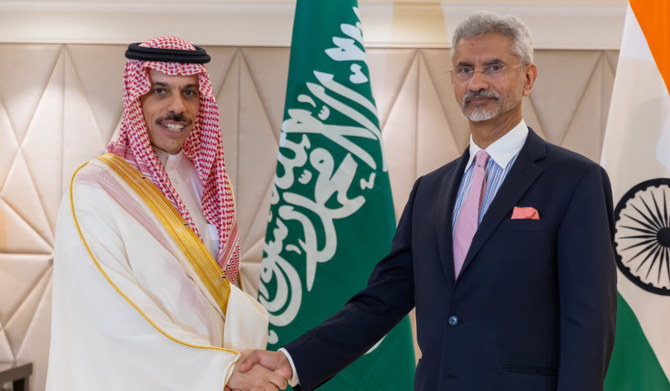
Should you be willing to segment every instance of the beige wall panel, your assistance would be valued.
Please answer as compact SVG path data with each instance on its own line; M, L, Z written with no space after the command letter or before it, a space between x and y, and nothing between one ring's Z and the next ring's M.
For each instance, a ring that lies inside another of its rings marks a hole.
M245 63L262 101L264 110L270 122L276 129L275 135L277 140L279 135L279 128L276 124L281 124L283 117L289 62L290 49L286 48L273 48L265 47L263 48L243 48L241 51L245 59Z
M469 134L467 121L458 108L458 104L454 95L451 80L451 63L448 50L429 50L421 52L420 63L420 88L419 105L420 127L419 134L421 138L418 150L424 152L419 157L420 161L417 174L424 174L437 168L461 154L469 140ZM432 145L433 140L437 145Z
M0 85L0 102L6 109L12 126L12 130L18 141L22 141L35 114L38 104L42 100L47 81L51 78L63 47L59 45L19 44L0 44L0 50L3 54L0 63L0 71L5 79Z
M581 98L576 111L561 143L565 147L580 153L596 161L600 158L604 133L611 96L607 91L607 86L613 85L613 72L609 67L603 53L599 60Z
M52 72L45 85L32 85L27 89L43 91L21 145L21 151L27 167L26 177L30 179L40 199L40 204L32 206L29 210L19 211L19 213L35 213L34 209L43 209L49 223L47 227L39 227L40 231L55 228L56 215L62 192L63 175L62 168L63 161L64 105L64 82L65 62L69 60L62 50L61 54L55 64Z
M278 147L278 130L281 123L271 123L267 110L267 106L261 93L263 86L258 84L250 72L246 57L242 56L240 60L239 116L238 143L234 147L238 152L238 169L235 186L237 203L246 204L250 207L238 209L240 224L240 236L242 249L247 248L264 236L269 207L270 185L274 176ZM258 263L261 254L256 254L253 258Z
M13 128L9 119L7 111L2 103L0 103L0 129L5 130L0 133L0 144L2 147L2 153L0 153L0 183L4 183L7 175L12 165L19 148L17 138L12 129Z
M536 111L532 101L529 97L525 97L523 101L523 115L524 119L528 126L532 128L537 134L546 139L547 138L543 127L540 122Z
M125 64L124 53L126 49L126 45L67 45L66 50L70 59L70 65L73 69L71 74L78 80L78 87L82 89L81 95L88 103L87 105L95 121L95 125L102 140L106 142L111 139L113 133L122 115L123 103L120 98L123 92L123 71Z
M538 69L538 76L532 93L531 100L544 130L544 134L547 140L557 144L561 143L573 119L574 115L582 100L586 87L591 79L599 61L600 52L586 51L554 51L550 52L538 52L535 59Z
M40 346L32 346L34 341L27 339L28 335L36 330L40 332L49 331L43 328L43 324L35 323L33 321L37 314L47 287L51 286L50 282L51 272L51 268L44 268L38 281L32 281L32 289L28 291L24 299L20 303L12 315L4 324L4 329L13 352L16 357L26 356L21 353L27 349L36 350ZM42 265L46 265L46 262L40 262Z
M45 390L45 378L48 361L48 349L50 328L49 324L51 317L51 281L52 269L48 268L37 283L33 285L31 291L12 317L3 327L13 351L14 359L20 361L29 361L33 363L33 377L30 383L32 390Z
M216 99L219 106L220 116L220 124L223 132L225 162L227 171L235 189L237 183L239 167L239 151L237 147L239 143L239 124L240 120L239 115L240 111L239 90L239 52L236 52L231 63L226 72L220 75L221 83ZM210 66L210 73L213 75L217 74L216 67Z
M450 51L445 49L426 49L421 51L424 60L429 71L433 87L437 92L442 106L442 110L448 122L450 131L456 144L456 150L462 152L469 141L469 130L467 121L459 109L458 104L454 95L451 79L451 67ZM452 160L448 158L447 161Z
M241 170L238 174L238 196L246 198L245 203L258 205L257 209L249 211L248 218L240 219L240 232L244 232L243 243L243 262L260 262L268 217L272 184L275 173L281 125L283 117L289 59L289 50L285 48L244 48L242 52L248 75L247 85L240 89L240 95L257 98L255 106L242 104L247 108L239 113L244 118L239 124L240 141L236 147L238 151ZM251 279L253 288L257 285L258 273Z
M62 132L50 147L60 150L62 154L61 167L57 167L62 181L60 188L62 194L66 193L70 183L72 173L84 163L105 151L105 147L110 139L121 113L118 103L112 104L110 95L88 94L92 91L109 89L116 93L118 101L118 89L110 88L119 84L108 79L99 82L89 76L89 72L78 72L78 68L86 69L94 57L90 58L86 63L75 64L71 55L71 51L66 48L62 55L64 66L62 101L62 113L63 117ZM109 113L103 114L105 106L109 107ZM113 74L118 76L118 68ZM100 85L96 90L95 84ZM45 162L39 161L40 166ZM104 101L107 97L109 102Z
M417 108L418 96L418 56L413 56L411 64L406 74L399 74L397 80L393 83L401 86L395 98L386 115L387 120L382 128L383 143L387 161L395 207L396 219L400 216L404 205L399 204L398 201L406 200L413 183L412 177L416 176L417 166L416 156L418 112Z
M15 356L18 360L25 361L32 361L34 365L34 383L31 382L32 390L44 390L45 386L45 376L48 363L48 347L50 340L50 328L44 325L49 325L51 318L52 274L52 268L49 268L44 274L33 290L31 296L25 301L34 301L38 303L37 307L33 308L34 312L30 318L30 322L26 329L22 342L18 351ZM21 312L17 312L17 316L21 316Z
M0 196L0 219L5 225L0 230L0 252L12 254L20 253L35 254L50 254L53 247L53 235L51 227L46 216L43 204L35 189L33 177L29 173L22 154L18 153L15 158L14 164L10 170Z
M2 286L2 304L0 307L0 324L9 325L12 318L16 317L19 307L25 303L28 297L43 277L50 270L50 255L37 256L23 255L2 254L0 257L0 286ZM13 347L18 350L19 345Z
M13 359L15 356L11 349L11 346L8 341L6 332L4 330L0 330L0 358L4 361Z
M602 52L606 55L605 56L608 64L610 68L615 74L616 72L617 67L618 53L620 53L616 50L606 50ZM611 93L611 90L608 92Z
M417 167L415 176L423 175L432 171L450 161L462 153L461 146L455 141L454 130L449 125L448 119L443 110L442 101L436 87L436 79L427 66L424 56L420 55L418 63L419 69L418 87L419 91L417 113L417 133L416 156ZM443 78L437 78L437 82L443 82ZM459 131L465 131L461 127Z
M219 96L225 80L229 77L229 75L236 63L235 62L240 51L240 48L232 47L216 47L206 46L207 53L211 56L211 62L207 64L208 71L209 71L215 96ZM125 61L125 58L121 58Z
M104 147L118 129L121 116L123 53L126 45L82 45L0 44L0 140L0 361L21 359L35 362L32 390L44 389L49 336L51 268L54 224L61 195L66 190L73 170L83 162L104 151ZM220 108L227 165L235 189L241 235L244 283L250 291L256 292L273 175L275 170L279 135L283 114L289 55L289 48L207 46L214 59L209 67ZM398 217L416 177L454 158L467 144L469 136L467 122L461 114L451 91L449 49L370 48L368 54L373 90L377 103ZM573 148L598 160L617 59L617 51L571 51L541 50L537 54L540 77L530 98L525 101L524 114L529 125L550 140Z
M370 79L377 109L380 125L383 129L388 121L391 110L395 106L398 95L411 66L412 66L418 53L418 49L368 49L366 54L370 71Z

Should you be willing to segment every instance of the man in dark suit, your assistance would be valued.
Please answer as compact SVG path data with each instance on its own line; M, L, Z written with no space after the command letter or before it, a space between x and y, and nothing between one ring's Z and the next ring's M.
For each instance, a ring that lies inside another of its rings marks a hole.
M390 254L377 265L366 288L351 299L339 313L283 348L285 354L259 351L246 354L241 370L257 362L298 379L301 390L313 390L367 351L415 306L418 342L422 353L416 371L414 390L601 391L614 341L616 305L616 277L612 243L613 225L611 190L606 172L598 165L577 154L545 142L524 124L522 117L522 99L530 93L537 75L528 29L518 18L478 12L461 23L455 31L452 47L452 81L456 98L469 121L472 135L469 149L459 158L416 181L400 221Z

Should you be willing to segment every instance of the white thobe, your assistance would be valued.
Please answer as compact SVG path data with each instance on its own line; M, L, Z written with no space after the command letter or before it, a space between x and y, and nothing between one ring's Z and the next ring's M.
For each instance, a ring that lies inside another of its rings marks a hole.
M187 257L171 238L165 228L138 194L128 188L122 179L104 163L95 159L75 174L70 195L64 197L57 222L53 283L52 328L47 390L211 390L221 391L228 380L241 349L264 348L267 340L267 312L253 299L232 285L225 312L216 302L198 277Z

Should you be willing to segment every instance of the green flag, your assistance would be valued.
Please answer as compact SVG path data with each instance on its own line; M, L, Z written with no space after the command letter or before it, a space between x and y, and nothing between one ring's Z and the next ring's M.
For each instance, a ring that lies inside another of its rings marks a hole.
M605 391L670 391L670 333L670 75L670 6L667 0L629 0L604 142L602 163L611 177L615 210L615 237L619 292L615 344L605 383Z
M269 349L277 349L320 323L341 308L352 295L364 288L375 264L388 253L395 228L395 220L389 178L381 144L381 132L371 88L356 0L297 0L284 115L261 274L259 301L267 308L270 315ZM369 352L323 386L322 390L412 390L415 362L409 322L406 318Z

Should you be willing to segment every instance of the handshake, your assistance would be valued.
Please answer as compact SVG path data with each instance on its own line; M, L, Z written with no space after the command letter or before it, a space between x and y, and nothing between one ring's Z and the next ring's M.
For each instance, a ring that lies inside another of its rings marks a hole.
M242 352L240 357L226 386L225 391L273 391L286 389L288 382L293 376L293 372L291 364L289 360L284 353L261 350L248 350Z

